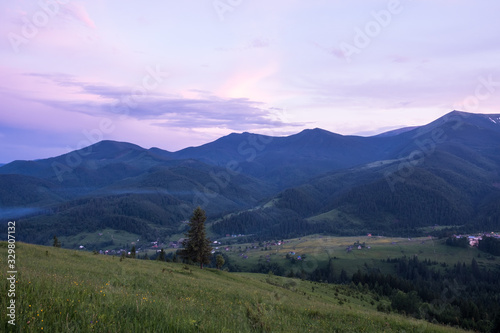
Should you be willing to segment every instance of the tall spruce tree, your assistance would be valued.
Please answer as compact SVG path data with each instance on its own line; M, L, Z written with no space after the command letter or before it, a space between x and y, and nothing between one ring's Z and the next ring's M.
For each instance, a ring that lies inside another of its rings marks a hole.
M190 229L186 234L186 238L183 243L184 249L180 252L181 256L194 262L200 264L200 268L203 269L203 265L210 262L211 251L210 242L206 235L205 227L206 215L204 210L199 207L197 207L194 211L189 223Z

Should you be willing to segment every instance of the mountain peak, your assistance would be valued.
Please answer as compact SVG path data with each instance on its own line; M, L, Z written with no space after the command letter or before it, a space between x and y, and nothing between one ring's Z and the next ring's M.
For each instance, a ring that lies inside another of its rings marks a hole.
M109 150L114 151L120 151L132 149L133 150L144 150L144 148L134 144L126 142L115 141L111 140L102 140L86 148L82 148L86 150L90 148L94 151L100 151L104 150L109 151Z
M413 131L410 131L417 137L441 127L450 127L454 130L461 128L465 128L464 125L471 126L477 129L496 131L496 132L500 131L500 114L484 114L464 112L464 111L454 110L426 125L418 127Z
M145 151L145 149L137 145L131 143L108 140L103 140L96 143L86 147L80 149L75 151L81 156L84 156L88 158L95 159L113 159L128 153L135 152L135 153ZM68 155L76 153L74 152L70 152L54 158L56 159L68 156Z
M466 111L453 110L437 120L442 119L448 120L452 117L460 117L465 120L466 119L487 119L500 117L500 114L490 114L476 113L464 112Z
M322 133L332 133L328 131L317 127L316 128L310 129L305 129L301 132L305 132Z
M454 110L450 112L445 115L445 116L450 115L456 115L465 116L467 117L474 114L472 113L470 113L463 111L458 110Z
M500 130L500 114L481 114L471 113L460 111L454 110L438 120L441 120L445 122L453 122L458 124L461 123L466 123L473 126L486 129L495 130L497 131Z
M314 128L312 129L305 129L297 134L298 135L302 136L307 135L315 136L324 135L329 135L342 136L339 134L335 133L319 128Z

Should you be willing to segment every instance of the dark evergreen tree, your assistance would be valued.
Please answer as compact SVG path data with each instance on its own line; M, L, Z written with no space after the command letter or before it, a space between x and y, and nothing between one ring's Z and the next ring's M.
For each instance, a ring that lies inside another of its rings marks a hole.
M491 330L491 332L500 332L500 314L497 314L497 315L494 321L493 326Z
M136 249L134 245L131 249L130 253L130 257L132 258L136 258Z
M478 248L483 251L487 252L493 255L500 256L500 239L496 239L492 237L483 237L483 239L479 241Z
M330 257L327 269L327 279L329 283L331 283L335 282L335 274L334 270L333 259L331 258Z
M216 263L217 269L221 269L225 262L224 257L220 254L216 256Z
M450 237L446 240L446 245L458 247L467 248L469 244L467 238L463 237L460 238Z
M350 281L349 280L347 273L343 268L340 275L340 281L343 285L344 284Z
M184 258L200 264L200 268L203 269L203 265L210 262L211 251L210 242L206 235L205 226L206 216L205 211L198 206L194 211L189 223L189 231L185 234L186 238L183 243L184 249L180 253Z
M53 247L61 247L61 241L60 243L58 239L54 234L53 241Z
M162 248L157 257L157 260L161 261L165 261L166 260L165 253L164 249Z

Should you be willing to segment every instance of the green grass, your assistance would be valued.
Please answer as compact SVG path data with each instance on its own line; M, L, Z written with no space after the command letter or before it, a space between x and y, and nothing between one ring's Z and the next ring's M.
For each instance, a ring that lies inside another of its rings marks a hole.
M65 248L77 248L81 245L87 246L89 250L92 250L95 246L97 250L115 249L122 246L128 249L132 246L131 243L137 243L136 240L142 238L138 235L121 230L108 229L99 230L95 232L84 232L71 236L64 236L58 237L59 241L62 242ZM108 246L97 246L94 244L99 244L105 242L113 242L113 244ZM142 244L149 245L149 242L142 241Z
M314 216L307 218L306 220L310 222L316 222L329 221L333 223L334 223L338 221L343 221L343 223L349 223L353 225L363 226L363 221L360 219L349 214L344 213L337 209L335 209L324 213Z
M63 249L18 243L16 250L16 260L18 275L16 286L16 327L7 324L6 309L8 300L7 293L6 267L7 247L4 241L0 246L0 287L4 294L0 298L0 331L31 332L302 332L454 332L458 330L397 315L380 313L375 310L376 303L370 293L354 291L345 286L330 285L266 275L243 273L231 273L179 264L119 258Z
M480 252L477 248L458 248L445 245L445 241L426 237L420 238L366 237L368 236L342 237L312 235L304 237L287 240L282 246L271 246L272 250L264 251L260 248L244 250L252 244L234 244L231 251L225 252L231 262L244 270L250 271L259 263L265 263L267 254L271 263L276 263L284 268L285 272L305 270L309 272L316 267L322 267L326 266L330 258L335 258L334 266L338 275L343 268L349 275L355 273L358 269L363 270L366 265L379 268L384 273L394 273L394 264L382 263L381 259L418 256L422 260L427 259L441 263L452 265L460 261L469 265L474 257L479 265L483 267L500 264L496 261L486 260L487 255L478 256ZM306 255L306 259L302 261L296 261L294 265L286 258L286 254L292 251L296 253L294 257ZM359 250L355 247L348 253L345 248L357 242L365 243L366 247ZM244 253L248 258L244 260L240 253Z

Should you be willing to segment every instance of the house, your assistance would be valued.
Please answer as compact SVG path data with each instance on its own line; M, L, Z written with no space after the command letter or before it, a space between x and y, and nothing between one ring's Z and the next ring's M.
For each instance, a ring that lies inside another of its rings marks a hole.
M470 246L478 246L480 240L482 240L482 237L478 236L468 236L468 241Z

